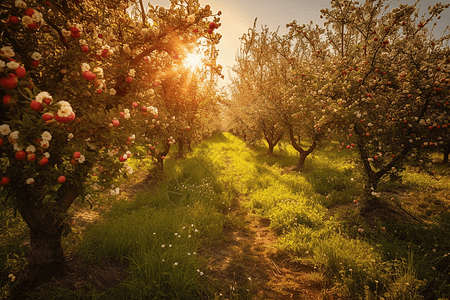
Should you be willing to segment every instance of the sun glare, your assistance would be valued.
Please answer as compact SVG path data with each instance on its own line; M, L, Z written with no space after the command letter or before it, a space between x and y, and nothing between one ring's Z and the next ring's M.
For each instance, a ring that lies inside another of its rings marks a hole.
M202 59L200 54L196 53L190 53L192 54L188 54L186 58L184 60L184 65L192 70L198 67L201 67L202 63Z

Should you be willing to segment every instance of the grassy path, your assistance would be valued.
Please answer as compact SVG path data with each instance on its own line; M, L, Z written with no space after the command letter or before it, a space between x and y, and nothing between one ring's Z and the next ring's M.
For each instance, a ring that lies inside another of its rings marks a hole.
M323 299L325 283L320 273L316 272L313 267L292 262L287 255L277 251L278 237L270 227L270 220L266 218L261 218L252 213L240 203L246 199L240 197L234 204L228 216L235 222L225 225L223 240L200 252L208 258L207 275L205 279L205 284L212 285L224 299Z

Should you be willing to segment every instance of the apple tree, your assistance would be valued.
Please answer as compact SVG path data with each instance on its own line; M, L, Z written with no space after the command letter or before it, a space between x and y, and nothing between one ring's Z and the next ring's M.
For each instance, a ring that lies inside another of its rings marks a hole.
M230 111L235 117L234 130L238 131L247 140L254 142L264 138L268 144L268 155L272 155L274 148L284 135L285 128L281 120L278 116L274 109L274 97L278 97L277 90L277 81L281 79L272 66L278 62L272 61L274 52L271 48L271 44L272 34L267 27L263 27L260 33L256 31L256 19L254 25L241 39L241 46L236 59L236 65L232 68L236 75L232 80L231 93L232 101L230 104Z
M431 34L429 26L449 5L437 4L429 8L427 15L419 17L417 5L401 5L391 10L383 0L361 3L345 0L332 1L332 8L321 10L327 31L325 35L330 48L329 58L333 63L328 65L329 83L322 89L323 95L337 103L340 121L347 126L343 132L348 142L356 145L367 180L367 190L368 198L376 201L378 183L383 176L390 174L396 175L406 163L416 168L417 172L427 170L433 176L431 168L433 163L429 157L429 151L444 143L443 139L448 127L449 117L449 61L448 35L436 38Z
M143 136L148 125L157 115L157 107L152 107L152 97L161 93L161 88L154 84L160 82L161 70L158 66L171 64L177 55L181 54L206 40L213 44L219 42L214 33L220 17L212 14L209 6L201 7L198 1L171 1L170 8L143 6L142 2L113 0L33 1L19 0L6 0L0 4L1 31L0 42L0 91L2 100L0 118L0 190L2 199L16 208L30 229L31 241L28 275L35 282L48 279L65 271L64 253L61 244L61 234L64 228L66 212L77 198L89 200L91 192L104 188L110 189L115 179L126 173L121 171L125 166L131 146ZM147 115L142 113L142 105L152 112ZM155 61L156 69L147 67Z

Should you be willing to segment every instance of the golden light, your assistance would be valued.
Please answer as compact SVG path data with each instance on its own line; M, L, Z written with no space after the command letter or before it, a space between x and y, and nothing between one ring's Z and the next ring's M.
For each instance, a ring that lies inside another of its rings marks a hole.
M197 68L201 68L202 64L202 56L198 53L189 53L183 61L184 65L192 70L196 69Z

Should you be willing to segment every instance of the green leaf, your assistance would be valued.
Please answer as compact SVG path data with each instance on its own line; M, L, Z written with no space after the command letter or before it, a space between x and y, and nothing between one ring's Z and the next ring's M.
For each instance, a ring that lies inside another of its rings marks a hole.
M34 124L30 118L27 114L24 114L22 119L24 126L24 127L29 128L33 128L34 126Z
M33 91L34 95L36 95L40 93L42 91L38 90L40 89L35 86L33 86Z
M23 89L28 93L28 94L30 98L34 98L34 96L30 89L26 87L26 88Z

